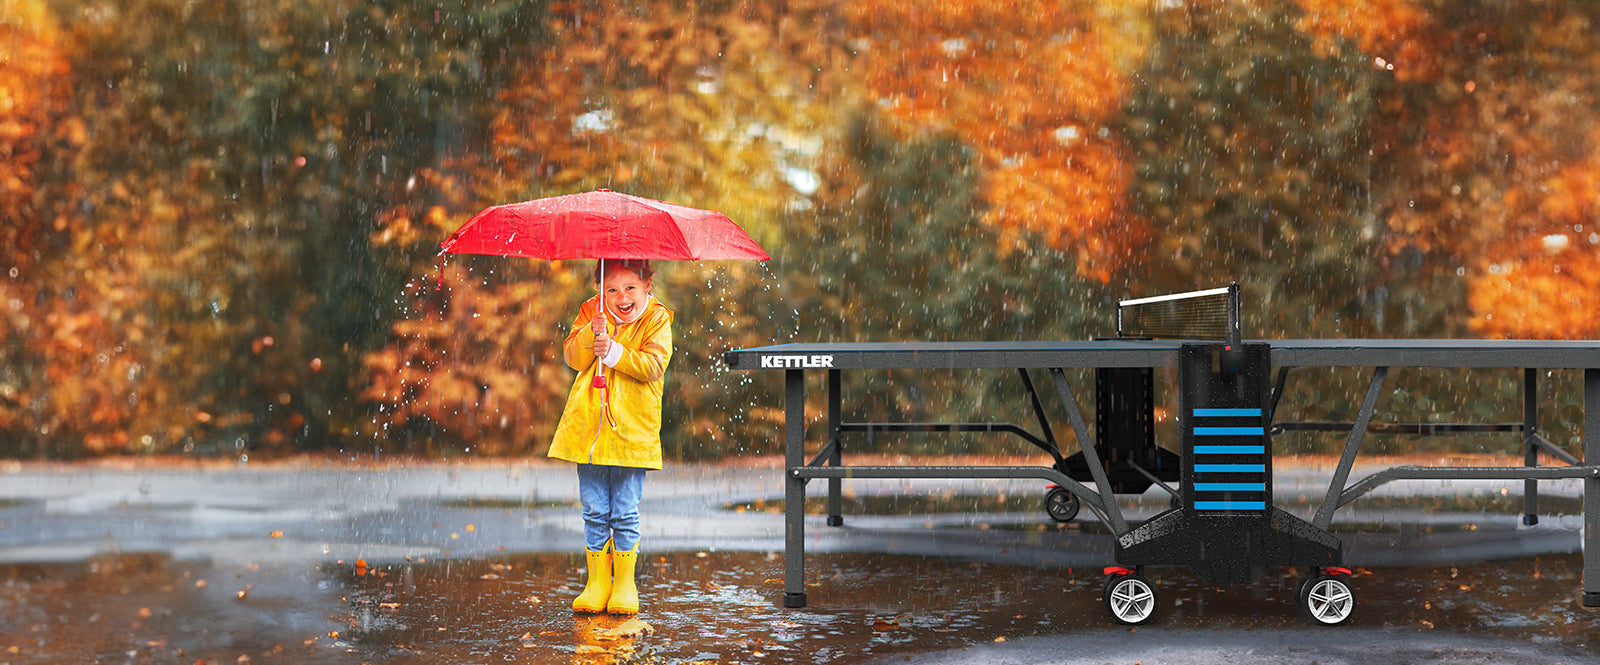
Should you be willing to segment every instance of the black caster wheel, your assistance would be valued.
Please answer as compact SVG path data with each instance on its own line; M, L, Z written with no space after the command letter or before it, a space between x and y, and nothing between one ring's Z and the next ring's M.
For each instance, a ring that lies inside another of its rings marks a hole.
M1057 522L1066 523L1074 520L1081 508L1081 503L1077 496L1063 488L1053 486L1046 495L1045 508L1050 517Z
M1335 626L1345 624L1353 614L1354 604L1353 591L1346 576L1320 573L1302 579L1298 586L1297 595L1298 603L1303 614L1314 623L1325 626Z
M1108 611L1118 623L1126 625L1139 625L1148 622L1153 615L1156 605L1156 595L1153 585L1141 575L1135 573L1112 576L1106 582L1103 593L1103 601Z

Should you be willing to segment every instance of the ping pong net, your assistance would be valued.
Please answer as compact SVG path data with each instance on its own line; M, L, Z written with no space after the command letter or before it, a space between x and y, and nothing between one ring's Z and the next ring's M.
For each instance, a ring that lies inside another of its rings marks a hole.
M1226 287L1119 301L1117 305L1116 325L1118 338L1146 338L1214 340L1236 345L1241 341L1239 284L1233 283Z

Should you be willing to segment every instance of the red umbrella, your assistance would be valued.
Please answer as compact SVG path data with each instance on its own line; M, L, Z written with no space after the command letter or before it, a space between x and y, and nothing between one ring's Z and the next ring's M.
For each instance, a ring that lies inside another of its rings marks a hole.
M593 191L490 207L478 213L440 245L443 253L480 254L548 259L769 260L770 256L724 214L603 190Z
M475 215L441 244L441 253L474 254L550 259L601 259L614 259L701 260L770 260L770 256L724 214L603 190L552 197L490 207ZM595 377L595 387L605 387L603 372Z

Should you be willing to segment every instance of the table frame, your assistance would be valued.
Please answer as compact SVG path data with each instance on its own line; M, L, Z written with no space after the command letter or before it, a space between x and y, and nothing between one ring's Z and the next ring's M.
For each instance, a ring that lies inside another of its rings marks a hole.
M817 344L787 344L726 352L725 360L732 369L784 371L785 531L785 607L805 607L805 495L810 479L828 479L828 525L842 525L842 481L847 478L898 479L1042 479L1073 493L1121 539L1130 531L1108 483L1096 446L1064 372L1065 368L1134 367L1175 368L1182 341L1117 339L1085 342L948 342ZM1570 478L1584 479L1583 606L1600 607L1600 488L1600 465L1585 460L1600 461L1600 341L1331 339L1327 340L1260 340L1271 345L1272 365L1280 368L1272 405L1275 409L1290 367L1370 367L1373 373L1361 405L1352 423L1282 423L1275 430L1349 428L1345 445L1312 524L1325 531L1339 508L1386 483L1402 479L1525 480L1524 523L1537 523L1537 481ZM1391 467L1350 484L1348 478L1366 432L1386 430L1371 420L1391 367L1501 368L1524 369L1523 423L1472 425L1405 424L1421 434L1521 430L1525 438L1523 467ZM1021 372L1045 434L1036 436L1011 423L845 423L842 418L842 372L846 370L903 369L1008 369ZM996 431L1018 435L1061 459L1028 373L1029 369L1047 369L1093 477L1094 490L1050 466L844 466L842 433L857 431ZM1583 461L1569 455L1537 434L1537 374L1538 370L1583 370ZM806 371L826 371L828 439L814 459L806 460ZM1541 449L1569 466L1537 466Z

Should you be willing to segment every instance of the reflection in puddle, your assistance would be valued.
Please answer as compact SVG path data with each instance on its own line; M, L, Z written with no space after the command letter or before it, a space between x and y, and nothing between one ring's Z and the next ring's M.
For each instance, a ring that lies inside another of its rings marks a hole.
M810 608L782 609L782 555L738 552L650 553L639 565L643 612L637 617L574 615L569 604L583 586L583 562L578 556L543 554L467 560L444 559L327 563L315 570L265 567L245 562L183 562L159 555L106 556L86 562L0 565L0 662L21 663L428 663L814 663L847 662L1040 636L1116 630L1099 601L1102 578L1098 569L1041 569L902 555L814 554L808 558ZM1577 604L1581 556L1561 555L1454 566L1357 570L1357 610L1352 625L1496 637L1600 653L1592 628L1600 617ZM1176 628L1220 631L1307 627L1291 598L1297 573L1275 569L1254 585L1218 587L1201 583L1179 569L1150 569L1162 599L1151 629Z
M459 662L693 663L700 662L824 663L961 647L1020 638L1113 628L1099 600L1102 577L1097 569L1047 570L898 555L819 554L809 557L811 606L798 611L780 608L782 557L773 553L657 553L641 569L643 611L638 618L654 630L637 638L598 638L629 617L573 615L569 602L582 588L582 562L575 557L546 555L474 562L394 563L364 577L342 574L353 616L352 645L365 661L390 663ZM1481 634L1600 651L1589 643L1595 617L1575 601L1582 559L1565 555L1456 567L1359 570L1355 579L1359 609L1352 625ZM1151 570L1163 599L1153 627L1223 630L1306 627L1292 599L1296 573L1277 570L1254 585L1219 587L1203 584L1180 570Z

